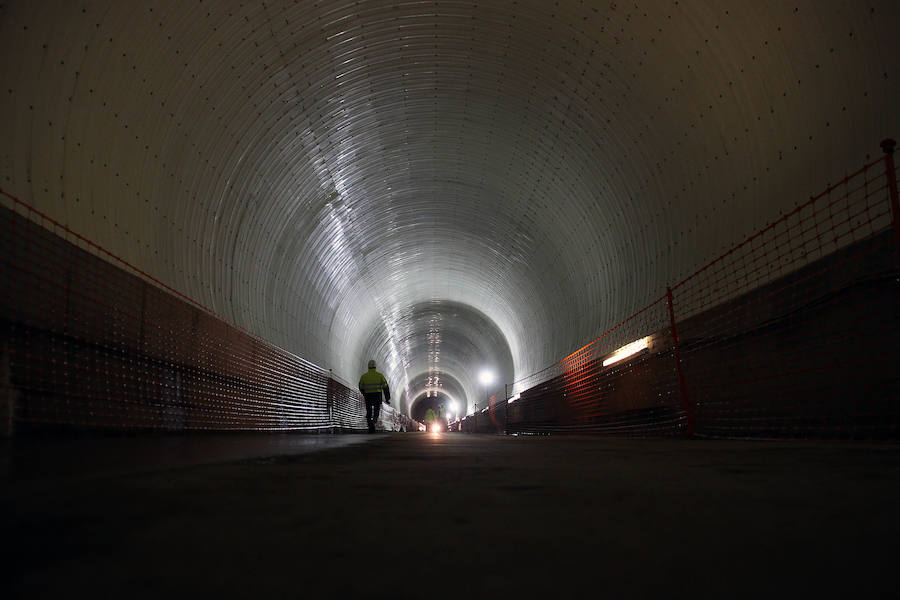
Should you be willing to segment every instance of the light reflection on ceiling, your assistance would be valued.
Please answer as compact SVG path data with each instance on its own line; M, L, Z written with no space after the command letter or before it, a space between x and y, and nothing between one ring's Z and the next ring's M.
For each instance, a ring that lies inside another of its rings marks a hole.
M880 139L899 136L900 12L895 1L765 0L594 2L527 0L392 2L377 0L220 0L216 2L12 1L0 5L1 178L5 189L228 319L352 382L374 357L407 404L421 390L452 389L471 410L481 368L494 368L499 385L555 362L661 293L667 285L877 152Z

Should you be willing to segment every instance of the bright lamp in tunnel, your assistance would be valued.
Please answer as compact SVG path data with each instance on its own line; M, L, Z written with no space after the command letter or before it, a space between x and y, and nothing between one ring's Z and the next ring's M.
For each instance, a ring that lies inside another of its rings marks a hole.
M488 385L494 381L494 373L489 370L482 370L480 374L479 373L479 378L480 382L484 385Z
M618 349L606 359L602 363L604 367L615 363L625 359L635 354L648 347L650 337L649 336L630 343Z

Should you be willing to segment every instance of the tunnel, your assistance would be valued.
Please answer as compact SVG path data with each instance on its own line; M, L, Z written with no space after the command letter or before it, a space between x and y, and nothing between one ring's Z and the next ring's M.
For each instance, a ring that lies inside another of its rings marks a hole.
M597 583L584 571L562 577L577 561L597 559L614 595L751 595L773 589L889 595L897 586L878 570L896 552L900 406L900 210L894 149L900 130L900 8L890 0L845 1L339 0L11 0L0 4L0 202L3 219L0 360L4 524L14 589L24 597L56 596L67 585L102 595L176 593L285 594L294 567L310 577L309 590L328 595L360 595L370 590L344 577L336 561L381 557L361 571L402 596L431 586L463 593L557 593ZM368 420L360 379L372 360L387 383L379 418ZM454 578L423 574L426 555L457 567ZM350 507L357 495L381 521L372 525ZM713 572L698 576L690 556L709 558ZM830 589L821 573L848 564ZM851 558L835 539L869 549ZM182 571L191 555L215 556ZM268 574L256 584L240 565ZM310 542L292 547L286 531ZM710 518L680 511L691 504ZM525 515L548 514L542 526Z

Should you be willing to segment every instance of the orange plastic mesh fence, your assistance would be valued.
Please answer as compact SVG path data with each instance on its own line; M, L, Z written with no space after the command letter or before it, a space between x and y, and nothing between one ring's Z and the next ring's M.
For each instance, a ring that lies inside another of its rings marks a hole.
M900 420L900 353L897 342L900 332L900 229L890 183L898 178L889 155L856 171L783 216L676 285L664 296L558 363L508 386L510 397L503 405L503 430L515 433L605 432L631 435L692 434L703 436L769 438L786 437L896 439Z
M361 431L366 428L364 406L359 392L322 369L243 330L3 192L0 213L0 277L5 282L0 295L0 340L4 394L2 421L6 429L23 430L52 427L121 429ZM386 405L381 416L382 429L417 428L417 424Z

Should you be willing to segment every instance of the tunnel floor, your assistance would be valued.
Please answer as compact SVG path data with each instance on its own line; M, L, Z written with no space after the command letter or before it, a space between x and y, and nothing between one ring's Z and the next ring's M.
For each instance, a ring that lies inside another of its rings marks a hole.
M896 565L900 548L900 446L840 443L638 440L585 437L524 437L419 433L378 435L336 448L210 464L166 464L155 470L45 470L42 477L7 478L2 485L5 587L19 597L99 596L302 597L312 593L324 597L426 597L560 594L570 592L620 596L893 596L898 592Z

